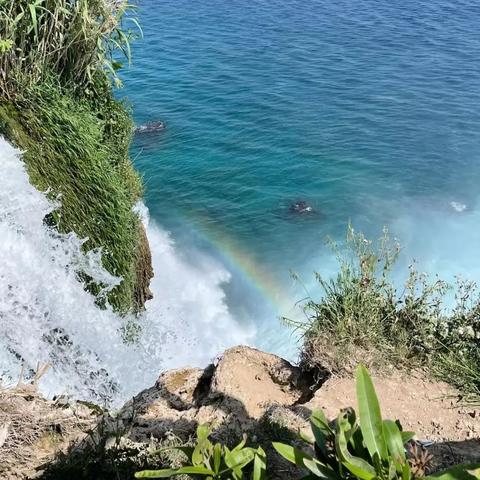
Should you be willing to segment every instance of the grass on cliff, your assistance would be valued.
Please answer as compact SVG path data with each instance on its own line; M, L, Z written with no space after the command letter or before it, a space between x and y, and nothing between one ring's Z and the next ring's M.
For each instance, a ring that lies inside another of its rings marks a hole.
M475 402L480 401L480 295L476 283L458 279L454 285L436 278L432 279L425 274L418 272L414 265L410 265L408 277L400 288L392 279L392 270L398 259L400 251L399 245L391 242L386 231L378 243L371 242L349 227L345 249L340 250L335 244L331 244L337 256L339 271L337 275L328 279L317 273L316 277L321 291L318 300L308 295L301 305L306 316L306 322L292 322L285 318L286 322L303 331L302 363L307 367L339 374L346 371L352 371L356 364L362 363L375 370L383 370L389 367L425 368L435 377L454 385Z
M88 239L84 245L85 251L101 248L103 253L102 259L105 267L112 274L123 277L123 282L108 293L108 300L113 307L122 312L130 311L134 304L135 270L139 236L139 219L131 209L142 193L142 185L129 160L128 149L132 133L132 125L130 117L122 104L114 100L108 84L105 88L103 96L93 100L76 97L67 90L63 90L53 82L32 86L16 97L15 102L5 102L0 105L0 130L24 152L23 157L32 183L41 191L48 191L51 198L58 199L61 205L49 221L64 233L74 231L79 237ZM98 294L104 286L89 281L88 274L80 273L92 293Z
M58 78L61 84L77 92L88 93L99 95L97 77L99 72L107 72L115 82L119 81L116 73L121 64L116 54L119 50L130 61L130 40L138 34L139 28L135 18L127 14L134 7L124 0L0 0L0 92L2 97L11 99L28 87L45 81L48 76L53 74Z
M125 0L0 0L0 133L22 150L31 181L39 189L60 201L61 207L47 221L64 233L74 232L86 240L84 250L101 249L103 264L110 273L123 278L123 282L108 293L108 301L117 311L124 312L141 309L143 301L137 298L142 288L138 279L141 274L139 264L144 238L141 234L139 219L131 210L141 195L141 181L131 165L128 155L132 132L131 118L124 105L113 98L112 85L120 83L116 72L122 67L119 53L130 61L130 40L139 33L138 22L129 12L133 7ZM105 286L93 282L88 273L79 269L79 273L91 292L98 295Z

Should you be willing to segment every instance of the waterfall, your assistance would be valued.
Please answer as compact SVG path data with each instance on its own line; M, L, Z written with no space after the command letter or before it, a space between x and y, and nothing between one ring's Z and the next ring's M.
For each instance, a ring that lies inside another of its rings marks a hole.
M197 251L194 263L179 251L169 233L149 221L146 207L141 208L151 246L155 273L151 287L155 298L146 304L146 312L138 318L121 317L109 308L102 310L96 305L94 296L85 291L75 272L81 269L110 289L122 280L111 275L101 265L101 251L82 252L83 240L73 233L60 234L44 222L45 216L56 208L60 199L53 201L31 185L20 153L0 137L0 171L3 179L0 193L0 377L5 385L16 382L23 364L27 373L33 372L39 362L51 364L51 370L42 378L41 389L48 396L66 394L82 399L119 404L131 395L152 384L162 370L186 365L203 366L229 345L251 342L254 331L237 323L229 311L222 286L231 276L222 264ZM121 331L131 321L140 327L138 337L133 344L126 344Z

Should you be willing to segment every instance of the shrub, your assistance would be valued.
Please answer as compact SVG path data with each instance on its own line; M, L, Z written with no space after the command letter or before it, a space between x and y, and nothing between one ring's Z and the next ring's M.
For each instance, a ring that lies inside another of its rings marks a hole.
M0 0L0 92L3 97L11 98L24 88L44 81L47 75L53 75L59 78L61 84L81 92L95 90L99 73L104 72L110 74L118 83L117 71L121 64L114 56L119 49L129 60L130 56L130 40L136 33L126 25L131 22L137 32L138 24L134 17L125 14L134 7L125 0L37 0L33 2L29 0Z
M310 422L313 438L301 434L299 439L307 444L308 451L297 448L288 443L272 442L274 449L285 459L299 468L302 480L312 480L316 478L327 480L410 480L417 478L428 480L480 480L480 464L470 464L458 465L441 472L426 476L426 465L432 457L424 454L407 459L406 446L416 435L412 432L404 432L399 421L383 420L379 403L372 380L366 367L359 365L356 372L356 387L359 417L353 408L342 409L334 422L328 422L322 411L314 411L310 418ZM220 444L213 445L208 439L209 429L206 425L197 428L197 442L195 446L172 447L184 454L188 459L188 464L181 467L159 470L147 470L136 473L135 478L167 478L180 475L196 478L239 480L243 478L243 470L253 462L252 480L264 480L266 473L266 457L263 449L245 447L245 439L232 450ZM306 469L308 474L304 475Z
M359 365L356 375L356 385L359 413L359 420L352 408L342 410L333 424L328 423L322 411L314 412L310 419L311 428L315 439L304 438L314 449L315 454L311 455L301 450L286 444L274 443L274 447L285 459L301 468L309 469L310 476L306 478L375 480L373 479L393 479L409 480L414 477L410 464L406 457L405 444L413 438L414 432L403 432L400 423L396 421L382 419L379 403L372 381L365 367ZM429 477L424 477L425 472L421 472L420 478L437 478L453 480L459 478L466 480L480 478L480 464L472 465L457 466Z
M426 275L417 271L413 263L410 267L408 277L403 287L398 290L391 279L392 269L397 262L400 251L399 245L390 241L387 230L376 245L349 227L347 235L346 249L340 250L335 244L331 244L336 254L340 269L335 277L328 279L316 274L322 295L318 301L308 296L302 306L308 320L302 323L286 321L303 332L304 346L302 353L302 362L309 368L325 368L334 373L349 371L358 363L364 363L371 368L380 369L387 365L407 366L423 364L429 367L432 373L462 389L467 394L480 395L480 297L475 283L458 279L454 286L438 278L432 280ZM452 308L447 293L454 293L454 304Z
M208 477L207 479L216 480L227 479L240 480L244 478L244 468L253 462L252 480L265 480L266 460L264 451L260 448L255 449L245 446L246 438L232 450L221 444L212 444L208 438L210 431L206 425L200 425L197 429L197 444L193 447L172 447L175 449L181 451L187 456L189 461L188 465L175 469L151 470L142 471L135 474L135 478L167 478L180 475L188 475L194 478Z

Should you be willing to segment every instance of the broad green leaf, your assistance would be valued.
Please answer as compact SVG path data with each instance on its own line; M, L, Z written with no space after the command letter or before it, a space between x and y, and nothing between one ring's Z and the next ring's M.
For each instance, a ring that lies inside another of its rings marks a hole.
M308 459L304 459L304 464L308 469L310 471L317 477L322 478L329 480L338 480L339 478L337 474L330 468L325 465L321 464L318 460L314 459L310 460Z
M404 480L411 480L412 478L411 468L409 463L407 462L405 462L402 467L401 474L401 479Z
M300 467L304 467L304 459L312 460L312 457L306 454L302 451L296 448L289 445L277 442L273 442L272 444L275 450L283 457L290 462Z
M229 453L225 455L225 462L228 467L233 470L238 469L242 469L246 465L251 462L254 458L254 450L249 448L245 448L241 450L233 450Z
M337 454L340 459L342 464L354 475L363 480L372 480L377 476L375 468L362 458L354 456L348 451L348 442L346 434L350 429L350 425L346 417L345 413L338 415L337 424L337 430L335 438L335 445Z
M197 443L192 454L192 462L194 466L202 465L203 461L203 455L210 445L211 445L208 439L208 435L210 434L210 429L208 425L198 425L197 430Z
M146 470L135 473L135 478L168 478L178 474L177 470L173 469L165 469L161 470Z
M197 438L199 442L206 440L211 432L209 427L207 424L197 425Z
M199 442L195 447L191 457L193 465L200 465L203 463L202 446Z
M315 439L314 439L302 431L300 430L298 430L298 438L307 443L311 445L312 445L315 443Z
M316 411L312 413L310 419L311 429L313 433L315 438L315 442L318 448L325 458L327 455L327 451L326 446L328 438L332 436L333 433L323 412L324 411Z
M349 447L351 446L354 451L350 450L354 455L363 458L369 458L369 453L364 444L363 437L361 430L358 426L355 426L352 433L348 439Z
M311 422L314 419L317 426L321 429L323 434L328 437L334 433L323 411L321 410L316 410L312 412L310 419Z
M406 431L407 432L401 431L402 441L404 445L414 438L416 434L414 433L416 432Z
M222 448L221 444L217 443L214 447L214 469L215 473L218 473L220 469L221 461Z
M242 440L237 446L233 448L233 451L237 451L243 449L245 445L247 440L247 437L244 433Z
M396 462L392 460L388 464L388 478L389 480L393 480L397 478L397 465L399 465L398 462ZM400 466L400 472L402 471Z
M266 480L266 455L263 449L259 447L256 452L254 460L253 473L253 480Z
M243 480L243 473L241 469L234 469L232 472L232 476L233 480Z
M425 480L480 480L480 463L475 464L463 464L455 466L443 471L425 477Z
M356 376L356 389L359 408L360 425L366 446L372 459L376 453L380 459L386 459L388 456L387 448L383 432L383 425L379 402L370 376L367 370L364 366L360 365L357 369Z
M215 475L215 472L202 466L185 466L187 467L183 467L176 470L177 474L189 474L208 475Z
M384 420L383 423L384 436L387 444L388 450L391 456L398 461L403 464L406 459L405 454L405 450L404 445L399 427L394 421L390 420Z

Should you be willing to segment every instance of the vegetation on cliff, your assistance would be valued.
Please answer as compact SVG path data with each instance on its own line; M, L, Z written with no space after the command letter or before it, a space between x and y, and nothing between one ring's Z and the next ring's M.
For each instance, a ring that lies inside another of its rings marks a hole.
M416 433L404 431L399 420L386 420L382 418L379 401L371 378L366 368L360 365L356 371L356 388L358 407L358 415L353 408L342 409L334 421L329 421L322 410L312 411L310 418L311 436L304 433L299 434L303 448L298 448L295 443L272 442L274 449L286 460L297 467L298 471L294 478L313 480L317 478L332 480L411 480L415 479L474 480L480 478L480 463L458 465L427 476L433 456L417 450L413 441ZM210 430L205 424L197 427L197 439L194 444L172 447L184 455L185 459L182 467L157 470L144 470L136 473L135 478L167 478L187 475L191 478L205 478L209 480L241 480L248 477L254 480L267 480L267 457L263 449L246 446L247 438L231 450L220 443L213 444L208 437Z
M386 230L377 245L349 227L345 249L340 250L337 245L331 244L338 260L339 273L328 280L317 273L317 279L321 288L321 299L315 299L308 295L302 306L308 320L302 323L286 321L303 332L302 361L305 367L339 373L352 370L360 362L378 370L397 368L427 368L436 378L450 383L461 390L471 401L478 402L480 398L480 296L476 283L458 278L454 285L435 277L432 281L425 273L419 273L414 264L410 265L408 277L400 289L392 278L392 271L400 255L400 246L390 241Z
M122 282L106 294L111 305L121 312L141 308L142 300L138 300L139 252L145 251L139 217L131 210L142 194L142 182L130 163L128 151L133 129L128 109L113 96L112 83L119 84L117 72L121 65L116 56L121 51L129 61L130 51L129 42L134 34L127 22L136 30L136 22L127 12L132 8L124 1L102 0L35 0L0 0L0 132L24 152L24 158L33 185L61 202L59 208L47 221L63 233L73 232L85 239L84 250L102 249L104 266L112 274L123 278ZM93 283L87 272L80 273L89 290L98 295L105 286Z

